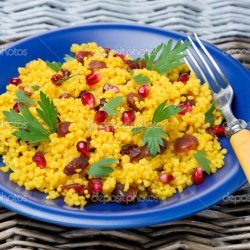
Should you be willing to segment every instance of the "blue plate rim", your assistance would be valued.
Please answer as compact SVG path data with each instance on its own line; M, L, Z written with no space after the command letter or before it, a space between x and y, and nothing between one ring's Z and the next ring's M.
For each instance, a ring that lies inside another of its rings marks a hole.
M28 217L32 214L32 219L36 219L42 221L56 224L64 226L84 228L117 229L146 226L170 221L167 214L162 213L166 208L165 206L150 212L137 212L134 214L124 216L124 213L117 213L112 215L107 214L105 219L103 219L103 214L89 215L85 214L79 218L78 214L74 213L74 211L60 211L60 213L55 214L56 208L48 208L44 211L40 210L36 202L29 200L18 203L11 201L6 202L5 200L0 197L0 204L9 209ZM228 181L219 186L219 189L213 190L217 196L212 198L211 192L200 197L198 195L190 200L188 208L184 207L186 206L185 202L178 203L178 207L183 207L183 212L174 213L174 205L172 209L173 213L171 216L171 221L189 216L202 210L208 208L222 199L222 197L229 195L243 185L247 181L244 178L235 182L234 178L229 178ZM176 32L150 26L133 24L105 23L94 23L92 24L87 24L63 28L41 33L35 35L18 41L6 47L4 51L36 38L40 39L44 36L69 30L89 28L98 28L102 27L109 28L119 28L134 29L148 31L157 31L166 35L170 34L180 38L187 39L186 35ZM240 69L243 74L249 75L249 71L235 59L229 55L228 59ZM205 42L206 47L214 51L221 53L221 50L210 44ZM8 190L4 189L1 190L3 195L8 195L13 194ZM64 215L74 214L75 218L71 217L70 219ZM199 207L195 204L199 199L202 204ZM206 204L201 200L206 198ZM145 214L147 214L147 220L144 219ZM228 192L228 186L232 187Z

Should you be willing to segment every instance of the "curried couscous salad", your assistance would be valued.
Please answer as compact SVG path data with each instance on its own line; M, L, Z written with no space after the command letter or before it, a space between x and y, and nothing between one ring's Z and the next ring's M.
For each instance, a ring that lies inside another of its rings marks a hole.
M213 104L212 95L207 83L202 85L195 75L182 60L189 43L179 41L174 47L170 39L140 58L135 59L108 48L103 48L94 43L72 45L70 55L66 55L63 62L51 62L40 59L29 62L25 67L19 69L19 75L10 79L6 92L0 95L0 153L3 159L2 173L10 173L10 180L26 190L37 190L46 194L47 199L63 198L67 205L82 207L103 197L108 201L122 203L135 202L138 197L145 199L150 196L160 200L164 200L192 185L198 185L206 181L206 177L223 167L226 150L222 148L217 138L226 134L222 125L223 117Z

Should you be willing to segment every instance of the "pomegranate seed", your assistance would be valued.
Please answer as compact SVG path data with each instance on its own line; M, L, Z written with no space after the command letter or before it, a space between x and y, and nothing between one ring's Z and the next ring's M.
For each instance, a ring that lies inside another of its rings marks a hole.
M37 166L38 167L42 169L46 167L46 160L42 152L39 152L35 153L35 154L32 159L34 163L35 162Z
M101 75L98 73L92 73L86 76L86 83L90 86L97 84L101 79Z
M180 114L185 115L185 114L193 111L193 108L189 105L186 103L181 103L177 106L183 110L184 111L180 112Z
M85 141L79 141L76 146L77 147L77 151L81 153L83 155L87 157L89 157L89 146L87 142Z
M128 111L124 111L122 115L122 119L121 117L122 122L126 125L131 125L135 120L135 114L133 110L126 110Z
M115 93L119 93L120 89L119 91L119 88L110 84L105 84L103 87L103 93L109 90L111 90L115 92Z
M18 85L22 83L21 79L18 77L14 77L10 79L9 82L9 83L17 86Z
M140 87L138 91L138 95L142 97L143 98L147 97L149 93L150 89L150 87L148 85L144 84L141 86Z
M51 77L51 79L52 83L57 84L57 82L58 82L63 79L63 75L62 75L58 73L57 73L55 74Z
M20 113L19 105L25 106L25 103L21 102L16 103L13 107L13 108L16 113Z
M103 183L102 182L100 179L93 179L89 181L88 185L90 189L93 194L98 194L102 192Z
M66 78L70 76L71 74L71 72L69 70L61 68L61 71L64 78Z
M214 127L213 131L216 136L218 137L222 137L226 136L225 127L222 125Z
M78 51L75 57L76 58L78 62L83 63L84 61L84 57L88 57L93 56L94 53L90 51Z
M192 178L192 180L195 185L198 185L204 182L205 180L204 173L201 167L197 167L194 172Z
M180 75L178 81L179 81L185 84L189 79L189 74L188 73L184 73Z
M173 176L164 172L162 173L161 173L159 177L160 181L164 184L168 184L173 180Z
M99 125L104 123L106 120L108 116L108 113L104 111L101 110L96 112L94 120L95 120L95 123Z
M127 57L123 54L115 54L114 57L119 57L123 60L125 60L125 57Z
M83 105L87 105L91 108L94 108L96 104L95 102L95 98L93 94L89 92L86 92L81 95L81 100Z
M115 130L113 126L107 126L107 127L100 129L105 131L107 132L110 132L114 134L115 132Z

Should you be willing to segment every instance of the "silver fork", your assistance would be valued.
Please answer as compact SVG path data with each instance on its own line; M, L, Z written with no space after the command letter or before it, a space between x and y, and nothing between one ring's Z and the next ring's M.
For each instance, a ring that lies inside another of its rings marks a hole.
M248 182L250 182L250 131L246 129L248 124L244 121L236 118L233 113L231 107L232 102L234 95L233 90L228 80L220 68L199 38L195 33L194 35L196 42L196 44L191 37L187 37L191 43L193 50L187 50L188 57L185 58L185 62L187 63L191 70L195 72L200 77L203 82L208 82L213 93L213 97L217 108L221 111L226 121L226 132L230 139L231 144L246 175Z

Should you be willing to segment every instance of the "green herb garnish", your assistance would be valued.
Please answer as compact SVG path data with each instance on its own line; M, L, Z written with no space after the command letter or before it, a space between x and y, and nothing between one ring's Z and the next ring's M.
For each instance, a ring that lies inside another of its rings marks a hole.
M36 91L40 89L41 87L37 85L35 85L31 87L33 91Z
M12 133L13 135L17 137L22 141L27 141L31 143L38 143L42 141L49 141L49 135L54 132L55 132L57 123L57 113L54 105L52 101L50 101L48 97L42 92L40 92L40 96L41 100L38 103L40 107L36 109L40 118L42 119L49 128L49 131L44 128L38 120L34 117L30 111L27 106L24 106L20 104L18 105L20 112L19 114L11 108L10 112L2 111L6 118L6 121L10 123L12 126L17 128L18 130Z
M132 69L130 72L131 77L137 84L141 85L145 84L149 84L150 83L150 79L148 77L141 74L139 74L135 76L134 77L134 72Z
M56 72L60 71L60 70L62 66L63 65L59 62L52 62L46 61L47 66L51 68L52 70Z
M203 170L209 175L210 175L211 171L210 166L211 162L210 161L207 157L206 153L203 151L197 151L194 155L194 157L197 161Z
M148 70L152 70L156 71L160 74L165 74L171 70L172 69L177 67L183 63L182 59L187 55L183 53L186 49L187 49L190 44L191 43L187 41L182 43L182 42L183 41L179 40L176 45L172 48L173 41L170 39L167 44L163 43L161 44L152 51L151 54L146 53L144 56L144 59L146 63L146 67Z
M99 177L108 177L109 175L109 174L113 172L113 168L109 166L117 162L118 160L114 158L105 158L101 160L100 161L93 164L88 171L88 174L92 176Z
M71 61L75 59L75 58L67 54L65 54L64 59L65 62Z
M121 106L123 102L123 98L122 96L118 96L116 97L115 97L111 99L103 106L103 110L107 112L109 116L117 114L117 113L116 109L120 106Z
M164 146L164 142L162 138L167 136L166 132L157 124L159 123L166 119L170 118L170 117L182 112L182 109L174 105L171 105L167 107L165 107L167 101L165 101L159 105L156 109L153 116L152 121L152 125L149 127L143 127L133 128L132 130L132 134L134 135L140 132L144 132L143 139L143 145L146 145L152 157L155 157L160 151L160 146Z
M68 77L63 78L55 83L56 85L60 85L66 81L72 78L73 77L77 76L78 75L80 74L74 74L76 75L72 75Z
M16 94L17 98L13 99L17 102L20 102L25 104L28 105L33 105L35 102L26 96L24 91L20 90L16 92Z
M213 126L214 121L214 117L213 112L214 112L216 108L214 103L212 103L211 107L209 109L205 114L205 122L210 124L210 126Z

